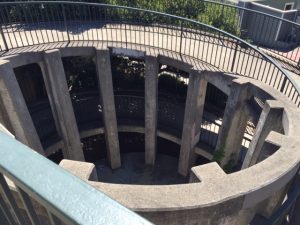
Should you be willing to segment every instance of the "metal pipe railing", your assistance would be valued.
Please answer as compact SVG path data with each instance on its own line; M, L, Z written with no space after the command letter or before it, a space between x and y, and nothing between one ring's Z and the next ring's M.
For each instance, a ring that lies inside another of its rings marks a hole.
M1 220L1 224L28 224L25 215L27 215L31 223L35 225L44 224L46 218L52 224L83 224L87 225L108 224L152 224L119 204L77 177L73 175L14 139L14 138L0 131L0 140L1 144L0 151L0 212L3 216L5 221Z

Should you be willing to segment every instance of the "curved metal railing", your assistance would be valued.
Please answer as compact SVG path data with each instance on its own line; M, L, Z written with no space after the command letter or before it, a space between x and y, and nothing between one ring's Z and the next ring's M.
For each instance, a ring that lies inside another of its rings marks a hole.
M296 12L281 13L277 12L273 12L269 9L262 6L252 5L251 9L234 5L206 0L204 2L206 9L204 13L200 14L199 21L206 23L211 21L211 25L235 35L253 44L262 49L266 53L287 63L292 65L297 68L296 72L299 74L300 62L300 24L292 21L296 16ZM207 14L210 19L205 19ZM269 13L276 13L277 15L272 15ZM209 9L214 9L210 11Z
M123 46L143 49L148 47L167 51L184 56L192 57L195 61L196 67L203 70L214 70L232 73L262 81L280 91L288 97L298 106L300 105L300 90L296 83L291 77L280 65L267 55L245 41L226 32L208 25L193 20L154 11L121 6L117 6L94 3L71 2L65 1L40 1L38 2L8 2L0 3L1 32L0 45L0 50L5 51L18 48L43 44L55 43L68 44L87 42L100 41L111 46Z
M149 2L145 0L133 1L86 0L78 0L81 2L108 3L138 8L148 9L161 12L165 12L173 15L192 18L206 24L208 24L237 36L246 41L253 44L262 49L265 53L279 60L285 68L294 72L300 74L300 24L292 21L297 17L297 10L291 11L286 11L274 10L255 3L244 2L243 7L232 4L208 0L200 1L193 1L186 4L195 4L191 6L179 6L179 7L171 3L158 0ZM180 0L176 2L180 5ZM252 6L245 7L250 4Z

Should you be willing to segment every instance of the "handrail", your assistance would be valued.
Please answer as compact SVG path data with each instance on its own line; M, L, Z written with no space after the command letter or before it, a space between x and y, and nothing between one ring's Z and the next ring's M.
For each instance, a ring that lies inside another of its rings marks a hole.
M19 223L23 224L24 219L13 197L13 192L9 187L4 176L6 177L16 185L16 191L18 192L30 219L35 221L34 224L40 224L37 213L34 209L32 199L36 201L41 205L45 207L50 219L61 221L67 224L82 224L89 225L112 224L141 224L146 225L151 223L116 202L77 177L71 174L44 157L4 133L0 132L0 140L1 144L0 153L0 191L2 188L0 199L5 198L9 204L7 205L2 201L0 201L0 209L8 209L10 205ZM4 210L7 220L14 224L13 217L10 211ZM61 224L56 222L52 224Z
M277 35L273 29L276 28L278 33L282 28L282 23L286 24L284 29L287 29L286 25L287 26L297 27L298 32L300 32L300 24L284 18L267 13L262 12L244 7L239 6L232 4L208 0L203 0L205 8L210 6L219 7L219 9L216 8L211 14L206 10L200 13L198 20L202 22L206 22L202 17L204 14L204 18L208 16L206 15L214 17L221 9L223 11L225 6L225 11L230 8L232 10L236 10L235 15L239 17L239 19L243 18L244 12L251 13L251 18L249 19L255 20L256 25L259 24L262 26L265 26L264 35L259 34L260 40L255 40L258 38L253 33L257 32L254 27L249 27L251 30L247 30L247 24L246 29L239 24L240 21L234 21L234 29L238 29L240 32L243 31L245 36L245 29L247 34L243 39L250 41L259 47L267 48L265 52L273 57L276 57L282 64L285 68L293 72L300 73L300 58L293 56L299 54L300 54L300 49L296 48L288 53L283 51L277 50L278 47L282 48L282 44L277 43ZM106 3L102 0L90 0L87 2L96 3ZM156 7L156 1L153 1L154 6L151 10L158 11L161 9ZM215 27L222 29L222 22L219 24L214 24ZM290 45L291 38L283 41ZM133 7L139 8L143 8L143 5L134 5ZM223 21L231 19L225 15L224 15ZM262 39L269 39L268 42L261 43ZM228 30L226 25L222 30ZM123 2L124 6L126 6L127 2ZM270 19L274 19L273 20L270 25ZM144 4L146 1L140 1ZM260 17L257 22L257 16ZM128 6L132 6L131 2ZM294 42L292 42L292 46L294 46ZM299 42L296 46L299 47ZM71 2L73 0L66 0ZM236 35L234 31L232 34ZM78 2L84 2L83 0ZM239 20L236 17L235 20ZM285 48L287 51L287 45ZM263 21L263 24L260 23ZM269 27L273 27L270 29ZM269 40L273 38L273 40ZM274 42L274 38L276 39Z
M254 76L253 73L263 73L258 75L263 77L257 78L269 84L273 82L273 86L286 95L298 106L300 106L300 89L298 85L288 73L282 68L280 64L256 47L237 37L229 33L197 21L190 19L155 11L124 6L109 5L98 3L89 3L62 1L37 1L33 2L1 2L0 6L8 6L13 5L17 6L24 5L52 5L61 6L61 5L73 7L77 6L96 7L104 8L114 10L122 10L131 13L142 13L155 16L174 21L168 29L181 26L180 45L182 44L183 38L183 31L186 34L191 33L195 33L199 35L199 39L205 37L207 33L213 34L214 38L209 37L209 41L212 39L216 42L220 40L224 42L215 44L218 47L226 48L226 57L229 57L227 68L220 68L220 61L218 65L212 65L222 70L223 71L236 73L240 75L249 77ZM184 55L189 55L184 48L174 51ZM130 31L130 27L125 27L125 33L127 39L127 32ZM243 63L246 56L248 59L246 66ZM253 59L248 67L248 65L250 55ZM124 21L113 21L116 23L124 24ZM253 68L253 61L256 58L256 66ZM208 63L213 64L217 64L216 61L212 63L211 58ZM131 40L126 39L124 43L130 43ZM200 44L201 40L195 38L195 43L197 40ZM22 21L20 18L22 24L26 24L27 21ZM227 53L227 48L230 48L230 54ZM233 60L231 57L232 51L234 51ZM228 69L229 63L232 63L231 68ZM145 22L135 24L145 25ZM163 23L159 19L156 23ZM90 38L83 38L83 40L90 40ZM242 63L237 63L238 60L242 60ZM213 51L210 56L212 59L212 54L216 54ZM5 24L1 26L5 30ZM69 41L64 37L63 41ZM208 48L212 45L208 42ZM193 57L197 58L194 53L193 52ZM110 15L105 13L105 17ZM68 20L63 23L68 24ZM206 39L202 42L206 44ZM155 43L153 47L158 47ZM255 71L246 71L252 69ZM109 20L105 20L106 24ZM152 27L155 23L151 23ZM25 44L21 44L21 48ZM200 59L204 61L208 59ZM261 69L264 71L256 71ZM192 26L192 29L187 27ZM68 30L64 30L66 33ZM68 31L68 37L70 35ZM15 48L14 46L9 48ZM272 79L271 81L267 79Z

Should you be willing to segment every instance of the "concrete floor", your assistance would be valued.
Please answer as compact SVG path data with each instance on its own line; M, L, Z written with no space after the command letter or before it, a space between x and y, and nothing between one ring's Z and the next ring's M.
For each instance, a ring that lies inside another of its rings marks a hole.
M103 182L112 183L126 184L149 185L161 185L176 184L187 183L188 179L182 176L177 173L178 159L174 157L163 154L157 155L155 166L151 167L144 164L144 153L140 152L133 152L131 153L122 154L122 167L118 169L114 170L110 169L107 160L103 159L100 160L95 163L98 175L99 181Z

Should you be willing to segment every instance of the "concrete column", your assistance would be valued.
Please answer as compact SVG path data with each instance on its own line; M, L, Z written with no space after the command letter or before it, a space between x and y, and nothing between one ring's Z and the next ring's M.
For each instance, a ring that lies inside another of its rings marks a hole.
M254 135L249 147L245 158L242 167L242 169L248 168L256 163L259 157L264 143L266 138L270 132L271 130L279 132L282 130L282 118L283 110L282 106L278 101L270 100L265 102L265 104L257 125L255 134Z
M229 95L224 114L221 127L219 133L215 151L224 151L224 157L221 162L222 166L226 165L230 160L234 160L235 163L238 158L244 133L246 128L248 117L247 113L245 113L245 101L250 98L248 87L248 83L242 78L233 81L231 86L231 90Z
M157 132L157 112L158 102L157 104L158 98L158 79L159 65L157 57L153 56L147 56L146 54L145 61L145 163L148 165L154 165L155 163L156 154Z
M64 158L69 159L81 161L85 161L83 151L81 146L80 137L75 117L71 100L69 93L64 70L59 50L49 50L44 53L44 57L45 67L43 70L43 74L44 80L47 90L50 101L51 107L56 123L58 131L61 136L63 140L64 145L63 152Z
M186 176L189 172L190 168L191 168L194 155L194 149L199 139L204 106L206 92L207 82L201 75L198 71L191 70L189 80L185 109L184 121L181 142L178 171L181 175Z
M110 58L110 54L108 49L96 49L96 66L97 70L98 82L103 110L103 118L105 129L106 144L108 152L108 156L111 168L113 169L117 168L121 166L121 161L119 145L118 133L116 116L115 107L114 95L113 90L112 76Z
M9 61L0 60L0 97L2 116L1 116L7 126L14 134L17 140L28 146L43 155L44 155L44 151L39 138L31 117L26 104L22 93L12 68Z
M278 209L281 206L290 187L291 182L289 182L286 186L282 187L279 191L276 192L270 197L266 200L265 201L262 212L260 214L265 217L268 218L270 218Z
M210 224L214 224L231 225L244 225L249 224L255 215L256 211L256 210L255 206L254 208L246 209L242 209L236 212L235 214L221 217L222 218L212 219L212 220Z

